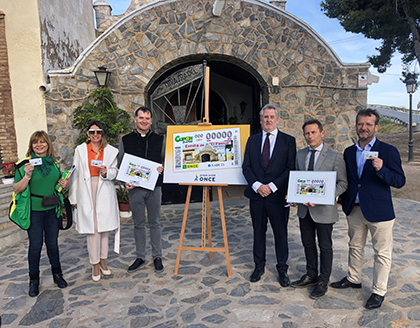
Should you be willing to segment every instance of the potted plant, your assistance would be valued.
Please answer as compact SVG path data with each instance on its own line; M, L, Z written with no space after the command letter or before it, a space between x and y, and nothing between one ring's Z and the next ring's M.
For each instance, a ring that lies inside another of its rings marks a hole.
M130 212L131 208L130 207L128 193L127 189L124 186L120 185L116 188L116 190L118 203L120 212Z
M15 162L10 162L8 163L3 163L3 171L5 176L4 177L2 181L3 181L3 184L12 184L14 181L15 172L16 172Z

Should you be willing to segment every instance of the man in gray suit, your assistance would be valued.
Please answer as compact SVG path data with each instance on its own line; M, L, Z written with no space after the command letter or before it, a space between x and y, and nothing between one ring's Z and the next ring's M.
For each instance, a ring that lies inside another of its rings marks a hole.
M315 205L310 202L298 205L298 212L302 243L304 248L307 265L306 266L307 273L298 280L291 283L292 287L302 287L315 286L310 295L313 299L324 296L327 291L332 267L333 254L332 247L332 236L333 224L339 219L337 204L331 205ZM304 138L309 146L298 151L296 159L296 170L319 171L337 171L335 196L337 197L343 193L347 188L347 181L346 166L342 154L330 148L323 144L323 139L325 132L320 121L314 119L304 123L302 127ZM318 277L318 259L317 248L315 240L315 235L317 235L320 252L320 274Z

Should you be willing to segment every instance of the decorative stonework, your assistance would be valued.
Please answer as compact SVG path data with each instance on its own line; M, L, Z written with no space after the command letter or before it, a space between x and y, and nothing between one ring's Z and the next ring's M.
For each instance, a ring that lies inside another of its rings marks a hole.
M337 56L311 28L291 15L264 1L245 1L227 0L220 17L212 16L212 2L183 0L185 1L157 1L132 12L99 37L78 61L68 70L50 73L52 89L46 96L47 104L48 130L63 161L69 165L77 132L71 126L73 110L79 105L90 90L94 90L97 86L93 71L100 66L106 66L112 73L110 85L119 106L131 113L140 105L146 104L149 90L158 77L168 68L195 56L219 58L246 67L256 75L265 91L270 87L269 102L279 107L280 115L279 129L297 137L298 147L304 147L301 127L304 121L310 118L317 118L325 124L325 143L341 151L355 140L354 126L355 112L367 104L367 90L357 88L358 73L367 71L370 64L343 64ZM279 77L279 88L272 88L272 79Z

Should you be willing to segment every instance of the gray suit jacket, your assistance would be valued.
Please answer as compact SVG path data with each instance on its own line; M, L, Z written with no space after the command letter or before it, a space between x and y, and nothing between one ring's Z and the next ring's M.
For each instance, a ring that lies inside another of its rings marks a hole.
M337 172L335 197L337 197L347 190L347 179L346 166L342 154L328 147L324 144L315 167L315 171L335 171ZM318 223L330 224L335 223L339 218L336 202L334 205L318 205L314 207L311 207L300 204L298 206L298 216L303 219L306 215L308 210L313 220ZM307 146L306 148L302 149L297 152L296 163L296 170L302 171L306 170L306 158L309 150Z

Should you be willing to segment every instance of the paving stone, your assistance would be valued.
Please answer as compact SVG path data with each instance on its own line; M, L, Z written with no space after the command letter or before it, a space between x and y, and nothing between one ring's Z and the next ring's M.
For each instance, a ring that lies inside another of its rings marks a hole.
M411 320L420 321L420 310L413 310L408 313L408 318Z
M404 298L400 298L392 299L390 302L403 308L411 307L420 305L420 293L412 295L411 295Z
M129 302L132 303L140 303L144 300L144 296L136 296Z
M312 317L311 313L309 312L307 308L300 306L288 304L286 304L285 307L286 310L290 312L293 316L301 318L308 319Z
M314 304L314 308L319 309L343 309L347 310L358 309L358 306L352 302L350 302L331 296L324 296L323 298L319 299L316 300Z
M358 324L363 327L374 328L381 327L385 328L388 327L392 328L394 326L393 323L396 320L401 316L401 312L395 310L388 307L381 307L381 308L373 310L368 311L364 311L362 317L358 320Z
M218 282L220 280L212 277L204 277L202 281L202 283L206 286L211 286Z
M236 297L243 297L250 292L251 288L250 287L250 283L242 283L244 284L240 284L228 294L231 296Z
M85 300L82 301L71 303L69 305L70 308L74 308L82 306L88 305L92 303L93 303L93 301Z
M211 300L208 302L202 305L200 308L206 311L209 311L214 310L228 305L233 301L227 300L222 299L220 298L216 298L218 299Z
M129 307L128 314L129 315L136 315L148 313L158 313L159 311L146 307L148 306L143 305L139 305L137 306L133 306Z
M14 299L11 300L2 306L2 310L9 311L9 310L18 309L22 307L26 304L27 298L26 296L22 297L21 297Z
M186 323L191 323L196 318L196 314L194 308L195 307L191 307L186 310L182 312L181 312L180 316L183 322Z
M18 316L17 314L2 314L1 317L1 321L3 325L8 325L14 322Z
M135 318L130 321L130 327L134 328L141 327L147 327L159 320L163 318L155 316L154 316L140 316Z
M246 305L255 304L263 304L268 305L281 303L280 302L278 299L271 298L266 296L253 296L245 300L240 301L240 304Z
M192 304L195 304L201 302L209 297L210 293L208 292L204 292L206 293L203 293L193 297L187 298L182 299L181 302Z
M34 305L29 311L22 319L18 324L24 326L33 325L52 318L57 316L63 313L64 302L62 290L53 289L55 290L45 290L37 297L37 301Z

